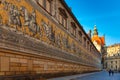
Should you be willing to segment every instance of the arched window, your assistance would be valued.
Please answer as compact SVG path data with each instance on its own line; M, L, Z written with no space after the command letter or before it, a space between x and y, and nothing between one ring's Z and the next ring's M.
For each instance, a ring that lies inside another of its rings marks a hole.
M41 6L41 7L45 9L46 7L46 0L36 0L36 3Z
M60 24L62 24L67 30L67 18L68 18L67 14L64 9L60 8L59 9L59 20Z
M46 10L50 13L52 13L52 0L47 0L46 3Z
M38 4L43 8L49 13L51 14L52 12L52 0L36 0L37 4Z
M76 38L76 28L77 28L75 23L73 22L71 22L72 32L72 36L73 34Z
M82 42L82 32L80 31L78 31L79 37L79 41Z
M84 47L86 47L86 38L84 36Z
M43 6L44 0L38 0L39 4L42 6Z

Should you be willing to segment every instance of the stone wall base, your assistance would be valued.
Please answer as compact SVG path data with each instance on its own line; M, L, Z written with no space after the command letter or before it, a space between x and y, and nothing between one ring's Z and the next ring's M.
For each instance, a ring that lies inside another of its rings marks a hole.
M5 76L26 75L38 75L42 77L47 77L45 78L54 77L68 75L82 73L94 71L97 71L98 69L91 66L84 65L80 64L76 64L76 63L59 60L48 57L41 56L29 54L19 52L15 51L13 51L5 49L0 49L0 76Z

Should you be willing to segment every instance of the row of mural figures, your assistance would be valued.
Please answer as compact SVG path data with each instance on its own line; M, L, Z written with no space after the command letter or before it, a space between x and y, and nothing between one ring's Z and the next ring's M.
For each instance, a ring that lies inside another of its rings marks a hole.
M55 44L59 47L61 47L63 45L65 48L73 50L75 53L77 50L78 54L80 52L78 47L77 49L76 46L74 42L70 42L72 43L70 45L69 38L70 37L60 34L60 33L56 35L56 33L54 29L53 31L53 27L48 25L44 20L42 20L42 24L41 27L39 26L36 20L36 10L35 12L34 8L30 14L27 9L23 6L22 6L19 8L15 5L11 3L9 3L4 0L1 4L5 5L4 6L4 9L2 10L6 10L9 16L8 17L8 26L12 26L10 25L14 26L15 30L19 29L17 28L22 28L24 25L24 27L28 27L29 31L33 33L32 37L33 36L36 36L34 35L39 34L39 36L43 36L42 31L42 27L44 31L44 32L46 35L46 36L50 41L51 42ZM2 17L0 14L0 25L5 25L1 22L3 22ZM21 19L22 17L24 22L22 22L23 21Z

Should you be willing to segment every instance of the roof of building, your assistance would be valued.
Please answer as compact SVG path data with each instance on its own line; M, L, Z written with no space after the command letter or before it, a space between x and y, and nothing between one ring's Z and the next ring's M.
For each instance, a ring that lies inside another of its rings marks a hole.
M106 45L105 44L105 40L104 36L100 37L99 38L98 33L96 25L94 27L93 37L92 38L92 42L96 41L97 43L98 44L102 46Z
M100 38L100 39L102 43L102 45L105 45L105 37L103 36L101 37Z
M92 38L93 43L94 41L98 42L96 43L103 46L105 45L105 40L104 36L100 37L98 35L94 35Z
M99 52L92 42L90 37L88 35L83 28L83 26L82 26L74 15L70 8L69 6L68 8L68 6L65 1L66 0L60 0L58 1L62 1L61 2L64 6L68 12L72 17L80 28L81 28L83 32L86 36L88 39L92 44L98 52Z
M114 44L106 47L108 48L113 47L120 46L120 43L118 43Z

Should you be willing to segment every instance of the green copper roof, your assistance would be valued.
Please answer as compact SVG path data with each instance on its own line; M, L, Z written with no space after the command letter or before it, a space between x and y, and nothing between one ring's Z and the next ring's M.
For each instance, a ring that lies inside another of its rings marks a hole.
M94 26L93 35L98 35L98 33L96 25Z

